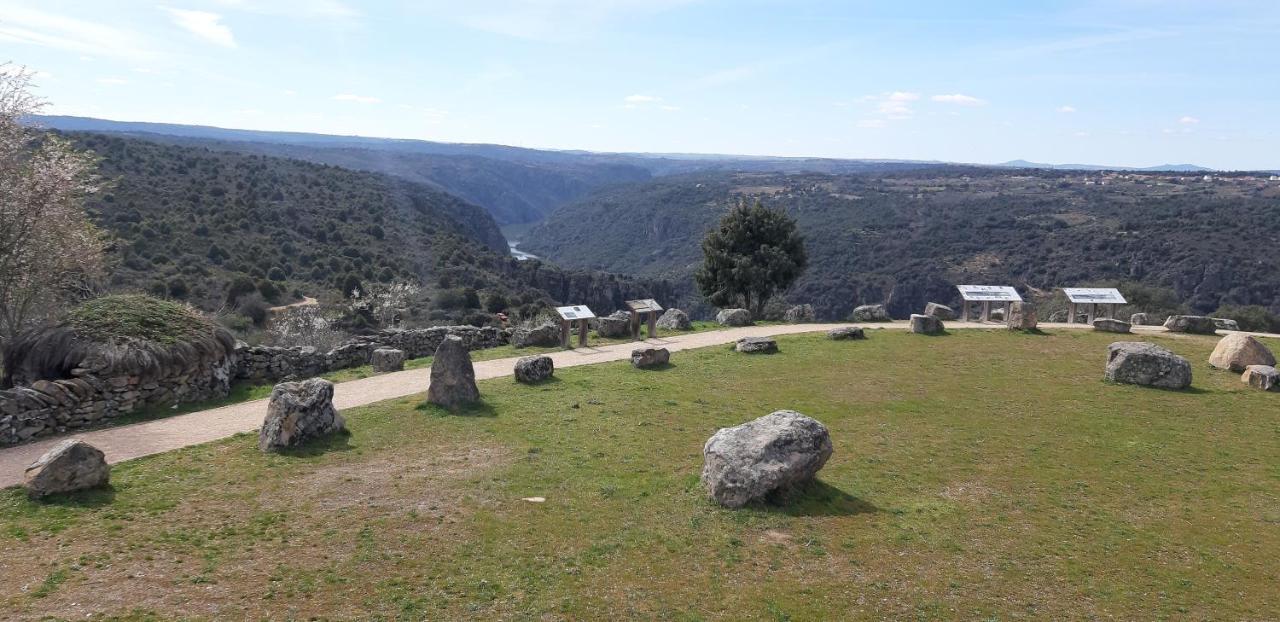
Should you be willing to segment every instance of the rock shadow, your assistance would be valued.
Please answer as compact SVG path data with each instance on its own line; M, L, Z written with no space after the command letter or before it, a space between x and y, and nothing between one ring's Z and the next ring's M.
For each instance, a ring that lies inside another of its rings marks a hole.
M324 437L312 440L302 445L278 449L272 452L282 456L299 458L314 457L333 452L341 452L350 451L356 447L350 443L351 434L349 430L344 429Z
M848 516L881 512L880 508L869 502L849 494L819 479L816 479L795 489L770 495L761 506L765 511L793 516Z

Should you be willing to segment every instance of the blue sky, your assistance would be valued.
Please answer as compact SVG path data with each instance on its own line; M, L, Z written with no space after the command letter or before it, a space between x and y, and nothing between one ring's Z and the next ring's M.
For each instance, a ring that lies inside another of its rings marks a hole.
M1274 0L1044 2L725 0L489 0L356 2L351 0L0 1L0 57L33 69L50 112L128 120L611 151L698 152L995 162L1021 158L1038 161L1135 165L1188 162L1222 168L1280 168L1280 12Z

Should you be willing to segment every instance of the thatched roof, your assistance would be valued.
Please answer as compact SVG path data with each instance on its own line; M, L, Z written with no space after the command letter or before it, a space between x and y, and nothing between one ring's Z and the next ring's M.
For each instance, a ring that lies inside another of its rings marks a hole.
M12 341L4 354L4 376L0 385L6 387L39 379L69 378L74 368L93 369L98 375L154 375L162 370L188 368L197 361L226 357L233 351L235 342L231 334L190 307L141 295L115 295L91 300L73 309L62 323L27 332Z

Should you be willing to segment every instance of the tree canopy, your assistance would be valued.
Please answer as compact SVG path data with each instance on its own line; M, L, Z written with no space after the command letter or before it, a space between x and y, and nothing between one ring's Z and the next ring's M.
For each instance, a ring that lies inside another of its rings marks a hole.
M803 240L794 221L784 211L767 208L757 201L753 205L742 202L735 206L703 240L704 263L694 276L701 292L713 304L724 307L740 304L759 317L770 297L786 288L800 276L807 264Z

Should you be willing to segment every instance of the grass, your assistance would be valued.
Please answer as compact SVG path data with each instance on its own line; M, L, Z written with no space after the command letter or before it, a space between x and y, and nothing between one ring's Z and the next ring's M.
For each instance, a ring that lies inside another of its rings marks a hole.
M109 488L36 504L14 489L0 491L0 604L15 617L235 618L811 620L816 619L1270 619L1280 610L1280 395L1247 389L1236 375L1207 367L1212 338L1148 338L1190 358L1195 369L1194 391L1164 391L1102 382L1108 335L1062 330L1043 335L961 330L936 338L874 330L865 341L828 342L817 335L781 337L779 355L746 357L720 347L678 352L667 371L638 371L624 362L558 370L557 381L526 388L508 378L481 382L483 416L454 416L422 404L420 395L343 412L352 432L284 455L261 455L251 434L120 464ZM702 444L713 430L790 407L826 423L836 450L817 482L787 506L725 510L707 502L698 484Z
M86 301L73 309L68 315L68 323L80 336L101 341L121 339L134 339L168 345L195 339L207 339L214 326L212 322L203 317L199 313L184 305L143 295L109 295Z

